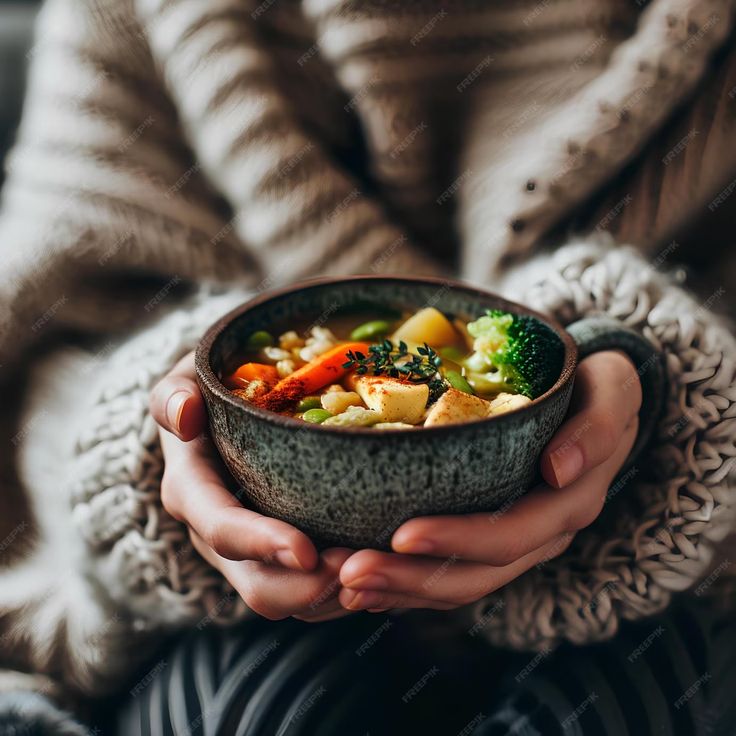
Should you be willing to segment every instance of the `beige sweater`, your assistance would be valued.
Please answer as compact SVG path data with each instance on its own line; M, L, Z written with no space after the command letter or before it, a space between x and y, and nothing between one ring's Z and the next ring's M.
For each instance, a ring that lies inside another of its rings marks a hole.
M691 297L667 276L681 256L669 238L695 209L727 203L736 174L735 116L727 101L736 63L731 52L710 72L706 64L732 31L735 4L727 0L657 0L641 4L607 0L419 1L391 4L359 0L47 0L31 57L30 90L17 146L9 159L0 226L0 342L5 434L0 523L0 626L1 688L28 685L17 671L41 674L34 687L96 693L109 689L147 652L148 638L201 622L235 620L248 613L221 578L192 551L183 528L162 510L158 491L163 464L146 398L151 386L198 338L212 319L253 293L312 274L361 272L457 273L568 321L593 312L606 312L639 329L667 354L669 406L649 455L611 490L606 514L578 536L569 551L464 612L475 632L512 646L542 648L566 639L582 643L614 634L619 621L661 610L672 596L714 570L714 545L733 529L736 395L734 338L716 315L730 297L727 284L710 294ZM603 210L574 241L550 254L542 245L560 245L549 235L635 157L637 171L630 193L609 189ZM685 115L650 142L680 104L687 102ZM624 231L640 252L603 234ZM677 194L677 207L657 198L657 191ZM714 112L706 92L725 100Z

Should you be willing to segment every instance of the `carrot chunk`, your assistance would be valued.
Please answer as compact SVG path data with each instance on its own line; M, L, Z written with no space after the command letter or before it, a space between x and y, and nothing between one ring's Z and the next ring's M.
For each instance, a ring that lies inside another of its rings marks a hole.
M255 380L261 380L271 386L275 385L279 379L279 375L275 366L271 365L249 362L238 367L237 370L225 377L223 382L227 388L234 389L243 387L245 383Z
M329 384L338 382L348 371L343 364L348 361L347 355L350 351L367 355L370 343L364 342L349 342L338 345L315 358L291 374L281 379L269 393L259 399L258 404L275 411L280 411L290 403L299 400L305 396L311 394Z

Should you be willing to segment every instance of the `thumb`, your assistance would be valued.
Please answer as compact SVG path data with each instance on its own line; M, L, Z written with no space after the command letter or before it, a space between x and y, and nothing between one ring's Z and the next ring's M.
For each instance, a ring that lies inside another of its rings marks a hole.
M617 351L606 351L591 355L580 363L575 380L572 403L573 412L554 436L542 454L541 467L544 479L551 485L558 488L569 485L584 473L600 465L614 454L625 432L636 419L642 402L641 384L634 365L626 355Z
M169 373L154 386L149 397L149 407L152 415L158 424L184 441L188 441L197 437L206 428L207 416L203 398L195 379L194 355L192 351L179 361Z

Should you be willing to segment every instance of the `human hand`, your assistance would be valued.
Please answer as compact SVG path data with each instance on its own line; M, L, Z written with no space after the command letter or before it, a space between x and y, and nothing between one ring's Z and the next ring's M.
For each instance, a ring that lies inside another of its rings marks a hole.
M286 523L244 508L223 482L224 469L212 443L202 434L208 425L203 397L195 380L194 357L190 352L153 389L150 399L151 413L160 426L160 435L165 464L161 488L162 504L173 517L187 524L192 543L203 558L222 573L253 611L272 620L292 617L315 622L348 615L338 602L340 568L354 551L341 548L328 549L319 554L305 534Z
M639 377L631 360L619 351L597 352L579 363L569 416L542 453L541 468L545 484L522 496L503 512L415 518L402 525L392 537L393 554L374 550L359 550L347 560L340 572L340 601L348 610L403 608L451 609L478 600L533 567L561 554L569 545L576 531L590 525L601 512L610 484L623 465L634 444L638 429L638 414L642 398Z

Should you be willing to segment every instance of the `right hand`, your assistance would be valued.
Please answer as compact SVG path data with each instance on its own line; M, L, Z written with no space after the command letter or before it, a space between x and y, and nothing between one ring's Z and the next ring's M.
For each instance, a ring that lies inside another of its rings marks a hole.
M224 468L211 441L203 433L207 426L206 408L195 379L194 354L189 352L154 388L150 397L150 411L160 427L160 436L165 465L161 488L162 503L167 512L187 525L192 543L202 557L223 574L253 611L271 620L293 617L313 622L337 618L351 613L341 607L337 596L340 591L339 570L354 550L339 548L327 549L319 555L308 536L285 522L270 518L243 507L223 482Z

